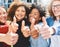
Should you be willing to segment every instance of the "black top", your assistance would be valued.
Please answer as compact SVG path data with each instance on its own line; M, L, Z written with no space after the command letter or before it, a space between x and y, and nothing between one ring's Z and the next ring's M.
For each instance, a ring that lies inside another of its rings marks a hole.
M6 44L7 43L0 42L0 47L12 47Z
M21 26L22 20L17 22L19 25L19 30L18 28L17 33L19 35L18 42L13 46L16 47L29 47L30 43L29 41L29 37L27 38L24 37L21 31ZM26 19L22 19L25 20L26 26L27 24Z

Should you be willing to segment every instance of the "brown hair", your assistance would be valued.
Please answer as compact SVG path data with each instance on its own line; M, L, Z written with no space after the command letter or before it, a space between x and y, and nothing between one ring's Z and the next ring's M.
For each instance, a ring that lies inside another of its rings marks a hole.
M13 21L13 18L15 14L15 12L18 7L23 6L25 8L26 12L26 17L28 14L27 10L28 11L29 10L28 7L25 7L27 6L22 3L18 2L13 2L10 6L8 10L8 19L12 21Z
M52 5L54 1L60 1L60 0L52 0L52 1L49 6L48 9L48 10L50 14L54 19L55 21L55 17L53 12L52 11Z

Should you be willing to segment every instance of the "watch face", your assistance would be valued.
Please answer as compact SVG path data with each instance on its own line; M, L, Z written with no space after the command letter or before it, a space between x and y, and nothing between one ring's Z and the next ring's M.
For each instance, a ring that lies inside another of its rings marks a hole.
M4 34L8 32L8 26L6 25L0 25L0 33L4 33Z

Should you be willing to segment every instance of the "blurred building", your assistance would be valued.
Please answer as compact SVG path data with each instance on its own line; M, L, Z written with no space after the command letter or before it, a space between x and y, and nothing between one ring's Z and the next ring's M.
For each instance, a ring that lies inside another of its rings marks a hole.
M52 0L0 0L0 6L5 6L6 10L8 8L12 1L13 2L14 1L19 2L20 1L26 3L33 4L34 3L40 5L38 4L43 4L43 6L45 6Z
M3 6L7 9L11 3L12 2L14 1L12 0L0 0L0 6Z

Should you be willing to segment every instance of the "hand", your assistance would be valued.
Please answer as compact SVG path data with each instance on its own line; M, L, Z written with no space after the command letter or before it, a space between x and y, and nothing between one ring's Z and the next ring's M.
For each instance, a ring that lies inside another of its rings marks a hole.
M42 17L43 25L40 29L40 33L43 38L46 39L50 38L51 36L49 29L49 25L48 27L45 17Z
M2 40L4 40L2 41L9 45L13 45L16 44L16 43L18 39L18 35L15 33L10 32L4 35Z
M30 25L31 32L30 30L31 34L31 35L34 39L38 37L39 35L39 33L35 26L35 19L31 17L31 27Z
M18 28L18 24L16 22L16 17L14 15L13 21L10 26L10 30L14 32L17 32Z
M21 30L24 36L25 37L29 37L30 35L30 30L28 26L25 26L25 21L23 19L22 23Z
M31 17L31 24L35 24L35 18Z
M31 36L35 39L39 36L39 32L37 28L35 27L33 28L32 28L31 32Z
M32 14L29 14L29 18L30 16L29 20L31 24L35 24L35 18L32 17Z
M30 29L34 28L35 23L35 19L31 17L31 24Z
M41 28L40 29L40 33L43 38L46 39L50 38L51 36L49 29L49 27L45 26Z

